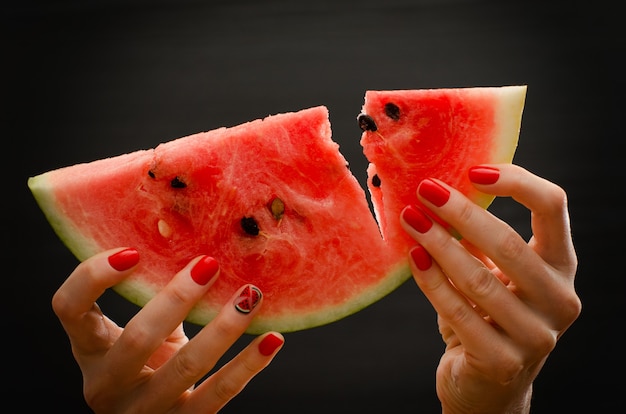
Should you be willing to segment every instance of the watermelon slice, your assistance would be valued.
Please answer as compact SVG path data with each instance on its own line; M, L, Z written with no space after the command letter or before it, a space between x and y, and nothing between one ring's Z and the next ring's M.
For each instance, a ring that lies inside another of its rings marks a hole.
M189 321L201 325L209 323L237 287L251 282L263 290L264 305L248 329L249 334L272 330L287 332L315 327L341 319L382 298L411 276L406 252L413 244L399 226L399 213L406 204L416 201L415 188L421 178L432 176L443 179L486 207L493 198L476 192L466 178L467 168L474 164L511 161L516 148L526 87L510 87L368 92L359 122L364 130L361 141L370 163L368 186L372 196L376 217L370 211L365 192L351 173L338 145L332 140L327 108L321 106L188 136L144 150L50 171L28 179L29 187L55 232L80 261L110 247L135 246L143 257L135 273L113 289L131 301L143 307L191 258L204 253L218 258L222 275L188 317Z
M438 178L459 190L485 209L493 201L494 197L477 191L470 182L467 173L469 167L483 163L511 163L516 148L525 98L526 87L519 87L380 91L367 91L359 123L364 131L361 141L366 156L370 162L368 169L368 186L375 211L381 226L382 233L390 243L397 243L400 250L407 244L412 245L413 241L401 227L399 213L406 205L419 203L415 193L416 183L427 177Z

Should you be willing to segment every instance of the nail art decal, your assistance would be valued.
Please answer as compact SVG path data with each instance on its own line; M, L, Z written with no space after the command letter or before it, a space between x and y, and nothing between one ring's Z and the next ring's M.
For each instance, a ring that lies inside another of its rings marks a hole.
M246 314L251 312L257 305L262 298L262 294L260 290L256 287L252 285L246 285L243 289L238 297L234 300L234 305L237 311Z

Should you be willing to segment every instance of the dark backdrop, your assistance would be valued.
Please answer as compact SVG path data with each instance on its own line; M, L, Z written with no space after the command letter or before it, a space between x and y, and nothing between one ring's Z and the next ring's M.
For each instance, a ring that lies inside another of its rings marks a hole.
M3 198L3 346L5 403L42 406L58 412L87 412L82 397L80 371L73 360L67 340L49 305L51 296L77 263L53 233L27 189L27 177L55 168L150 147L167 140L276 113L323 104L329 106L333 132L355 175L363 181L365 166L355 121L366 89L397 89L528 84L528 92L516 162L566 188L570 196L573 229L581 264L576 283L585 309L576 324L565 334L537 380L534 401L535 413L571 412L590 402L599 413L622 405L624 353L620 346L625 272L618 258L623 256L625 223L618 197L624 197L624 175L616 152L624 149L621 121L624 110L624 33L618 26L616 1L389 0L383 1L118 1L24 1L2 9L3 122L3 183L11 189ZM324 327L286 335L286 346L271 366L258 377L223 412L233 413L252 408L276 413L406 411L433 413L440 410L434 391L434 371L443 348L432 309L411 280L396 291L360 313ZM528 236L528 213L506 199L497 199L490 209ZM112 292L101 300L105 312L123 324L136 310ZM233 350L239 349L252 339L245 335Z

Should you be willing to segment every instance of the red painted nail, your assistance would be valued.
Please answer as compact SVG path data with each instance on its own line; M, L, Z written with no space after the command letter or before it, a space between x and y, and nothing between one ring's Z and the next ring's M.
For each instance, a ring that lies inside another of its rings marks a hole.
M416 230L421 233L425 233L432 227L433 223L429 217L419 208L411 205L408 205L403 211L402 216L406 222L408 224Z
M209 256L205 256L197 262L191 270L190 274L192 279L199 285L204 285L208 284L211 279L216 275L219 269L219 265L216 259Z
M272 333L270 333L259 343L258 347L259 351L262 355L267 356L271 355L276 349L284 343L284 340L280 337Z
M136 265L139 261L139 254L137 250L133 248L127 248L116 253L108 257L108 262L115 270L120 271L124 271L129 269Z
M443 206L448 200L450 195L449 191L434 181L430 179L426 179L421 182L418 189L418 193L425 199L437 207Z
M432 263L432 259L430 255L423 246L419 245L410 250L410 255L416 266L419 270L423 271L427 270L431 267Z
M242 313L246 314L251 312L258 304L262 298L262 294L260 290L256 287L252 285L246 285L242 290L239 296L235 299L234 304L236 310Z
M476 166L470 168L468 172L469 179L474 183L478 184L487 185L496 183L499 178L500 174L499 169L493 167L485 166Z

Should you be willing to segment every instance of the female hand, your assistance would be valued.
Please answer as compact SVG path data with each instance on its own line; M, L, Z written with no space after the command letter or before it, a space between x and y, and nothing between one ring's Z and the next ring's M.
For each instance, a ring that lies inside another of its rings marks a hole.
M437 393L444 413L528 413L533 382L559 338L578 316L582 306L573 286L577 260L571 238L566 195L561 188L515 165L476 166L470 170L470 178L480 191L499 196L511 196L530 210L533 236L528 243L505 223L471 202L457 191L440 181L428 179L421 182L418 188L418 197L425 207L462 235L461 242L442 226L429 218L419 206L409 206L402 211L403 226L419 244L410 253L414 279L437 312L440 332L446 345L436 376Z
M208 256L197 257L175 276L167 286L161 291L122 328L106 317L95 302L102 293L128 276L140 259L135 249L115 249L97 255L81 263L54 295L52 305L70 339L73 354L83 374L85 398L89 406L97 413L212 413L217 411L244 388L247 382L269 364L285 339L278 333L267 333L255 339L231 361L194 388L195 384L216 364L218 360L246 329L262 302L262 293L250 284L242 287L216 317L190 341L183 332L182 321L193 306L207 291L220 272L216 260ZM249 304L246 310L240 303Z

